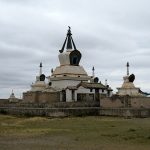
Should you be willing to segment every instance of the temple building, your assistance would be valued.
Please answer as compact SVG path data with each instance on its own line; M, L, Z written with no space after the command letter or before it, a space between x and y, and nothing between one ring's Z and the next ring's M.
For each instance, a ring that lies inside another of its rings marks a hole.
M99 81L98 77L95 77L94 71L94 67L92 68L93 72L92 76L89 76L85 70L83 66L80 65L80 61L82 57L80 50L78 50L76 46L72 37L72 35L70 27L69 27L65 40L61 49L59 52L58 58L59 58L60 65L56 67L57 68L51 70L51 75L46 77L42 72L42 63L40 63L40 72L36 79L35 83L31 85L31 90L24 93L23 92L23 97L24 101L33 102L44 102L42 103L51 102L64 102L83 101L99 101L101 97L108 97L112 95L112 89L108 86L110 85L104 85L100 82ZM45 79L48 79L48 82L45 82Z
M133 96L131 97L136 96L145 96L141 90L139 89L141 88L135 87L134 83L133 83L135 79L135 75L133 74L129 75L129 66L130 68L129 63L128 61L126 66L127 68L127 75L123 77L124 83L123 81L122 87L118 88L117 87L118 91L116 94L122 96L128 95L129 96Z

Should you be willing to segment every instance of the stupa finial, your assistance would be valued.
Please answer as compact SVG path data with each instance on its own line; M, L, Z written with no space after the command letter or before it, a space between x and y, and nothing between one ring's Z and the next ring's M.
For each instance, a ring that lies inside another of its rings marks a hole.
M93 65L92 72L92 76L95 77L95 69Z
M76 49L76 47L72 37L71 28L72 27L68 26L69 29L68 30L67 35L61 50L59 50L60 53L64 53L63 52L65 48L65 45L67 50L70 49L74 48L75 51Z
M127 76L129 76L129 63L128 61L126 67L127 65Z
M40 66L38 67L40 67L40 71L39 73L41 76L42 72L42 69L43 65L42 67L42 62L40 62Z

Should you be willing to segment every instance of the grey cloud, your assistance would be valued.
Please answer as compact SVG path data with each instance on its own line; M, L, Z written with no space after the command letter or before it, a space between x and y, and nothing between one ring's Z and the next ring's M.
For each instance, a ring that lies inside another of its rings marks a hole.
M92 66L95 66L96 70L96 74L103 83L107 77L110 85L115 89L122 84L122 78L126 72L125 66L127 61L129 61L131 65L131 72L135 73L136 77L136 84L146 91L150 91L149 84L149 73L150 75L149 66L150 62L149 58L150 50L149 34L150 28L150 23L149 19L150 15L150 9L149 11L150 1L148 0L100 0L102 1L96 0L92 1L88 0L75 0L71 1L67 0L20 0L0 0L0 65L1 69L0 78L0 97L9 97L12 87L18 96L20 96L22 92L30 88L30 84L35 81L35 77L39 71L39 63L43 61L43 70L46 75L50 75L51 68L55 68L59 64L58 59L59 50L62 46L66 35L67 27L69 24L72 28L73 37L77 47L81 51L83 56L81 62L81 63L90 75Z

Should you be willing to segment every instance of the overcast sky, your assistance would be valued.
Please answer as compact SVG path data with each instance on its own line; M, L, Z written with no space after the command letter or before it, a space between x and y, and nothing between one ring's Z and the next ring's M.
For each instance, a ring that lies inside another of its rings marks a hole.
M35 77L39 72L39 63L43 61L43 70L46 76L50 75L51 68L54 68L59 65L58 55L64 41L69 25L72 29L73 38L77 48L81 51L82 55L81 64L90 76L92 73L92 66L95 66L95 73L104 84L106 78L115 92L117 87L120 87L122 83L122 79L126 72L126 62L130 61L130 73L134 73L136 77L135 81L135 85L146 92L150 92L150 22L150 0L0 0L0 79L0 98L8 98L12 89L13 89L17 97L21 96L23 92L29 90L31 83L35 81Z

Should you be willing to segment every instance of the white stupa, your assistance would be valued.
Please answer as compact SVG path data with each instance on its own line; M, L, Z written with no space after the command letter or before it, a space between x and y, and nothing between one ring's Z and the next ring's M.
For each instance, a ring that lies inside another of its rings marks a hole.
M145 96L140 92L140 88L136 87L135 86L133 82L134 82L135 76L134 74L129 75L129 63L128 61L126 67L127 65L127 75L123 77L124 83L123 81L122 87L118 88L117 87L118 91L116 94L122 96L128 95L131 96Z
M52 85L51 86L56 89L60 90L64 89L69 86L75 86L81 82L82 81L87 81L91 79L91 76L88 76L87 72L84 69L79 63L82 56L81 52L78 50L77 49L73 40L71 31L69 26L67 35L64 43L61 50L59 52L61 53L58 55L59 59L60 65L53 71L51 76L49 77L49 81ZM66 51L64 51L64 50L66 46Z
M12 94L11 92L9 99L8 97L9 102L18 102L19 100L20 99L16 98L14 93L12 89Z
M41 91L46 88L45 77L44 73L43 75L42 72L42 64L41 62L39 67L40 67L39 75L35 77L37 78L36 79L35 84L34 82L31 86L31 91Z

